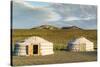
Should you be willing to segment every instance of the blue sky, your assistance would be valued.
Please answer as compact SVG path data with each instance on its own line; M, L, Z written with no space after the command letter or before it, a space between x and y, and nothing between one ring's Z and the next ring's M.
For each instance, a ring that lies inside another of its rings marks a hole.
M60 27L67 26L75 26L86 29L96 29L97 27L97 17L96 13L97 11L97 7L93 5L80 5L70 4L54 3L39 2L29 1L20 1L14 0L13 3L13 18L12 18L13 20L12 25L13 23L13 28L22 29L22 28L26 29L26 28L28 29L33 27L40 26L45 24L48 25L52 25Z

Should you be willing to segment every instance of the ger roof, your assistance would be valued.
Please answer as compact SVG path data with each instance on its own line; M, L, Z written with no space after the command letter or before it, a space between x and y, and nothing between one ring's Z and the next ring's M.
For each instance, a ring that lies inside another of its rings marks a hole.
M74 39L73 39L70 41L68 42L74 44L87 43L93 43L91 41L82 36L82 37Z

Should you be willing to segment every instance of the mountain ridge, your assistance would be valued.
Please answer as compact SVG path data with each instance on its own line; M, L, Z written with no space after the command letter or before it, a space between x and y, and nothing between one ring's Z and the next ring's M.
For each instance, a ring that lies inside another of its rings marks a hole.
M49 30L58 29L83 29L76 26L70 26L66 27L68 26L62 27L61 28L51 25L42 25L40 26L39 26L31 28L32 29L51 29Z

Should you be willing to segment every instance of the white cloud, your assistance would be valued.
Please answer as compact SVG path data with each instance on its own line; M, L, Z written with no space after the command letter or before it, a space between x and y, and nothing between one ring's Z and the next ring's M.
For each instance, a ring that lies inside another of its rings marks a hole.
M84 18L78 17L68 17L65 19L63 20L66 21L72 21L85 20L89 20L96 19L96 17L89 16Z
M48 15L48 19L45 21L57 21L61 19L61 16L55 12L53 11L52 10L49 14L51 15Z
M63 21L69 21L80 20L80 18L76 17L68 17Z
M23 0L12 0L15 2L23 5L28 7L33 8L33 6Z
M16 21L22 22L26 22L22 19L26 19L27 23L28 22L36 21L37 23L40 22L38 23L42 22L45 23L46 22L57 21L62 18L61 17L61 16L50 8L42 7L35 7L26 2L21 0L22 1L14 1L13 6L14 6L13 9L13 15L15 23ZM38 8L38 9L37 10L37 8ZM17 23L18 23L19 22L17 22Z
M81 18L84 20L89 20L96 19L96 17L90 16L89 16L85 18Z
M20 4L24 6L32 9L37 8L38 9L43 7L36 7L35 5L35 7L32 5L23 0L13 0L13 2ZM44 7L43 9L45 9Z

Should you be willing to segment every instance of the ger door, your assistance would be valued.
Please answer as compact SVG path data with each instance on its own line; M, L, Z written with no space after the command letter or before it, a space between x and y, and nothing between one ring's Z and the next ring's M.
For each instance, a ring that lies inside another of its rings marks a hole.
M33 45L33 54L38 54L38 45Z

